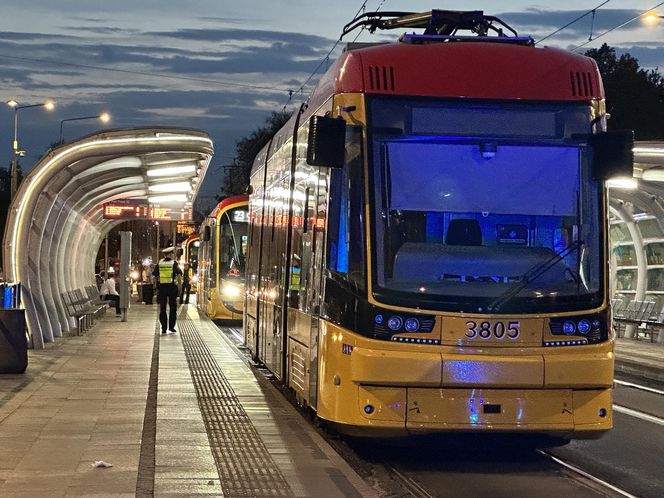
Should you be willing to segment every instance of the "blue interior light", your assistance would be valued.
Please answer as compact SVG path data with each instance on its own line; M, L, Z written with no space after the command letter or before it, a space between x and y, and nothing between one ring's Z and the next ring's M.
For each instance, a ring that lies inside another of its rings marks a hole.
M398 330L402 327L403 323L403 319L400 316L394 315L389 318L389 319L387 323L388 327L392 330L394 331Z
M415 332L419 330L419 328L420 324L418 319L416 318L410 318L406 319L404 327L407 332Z

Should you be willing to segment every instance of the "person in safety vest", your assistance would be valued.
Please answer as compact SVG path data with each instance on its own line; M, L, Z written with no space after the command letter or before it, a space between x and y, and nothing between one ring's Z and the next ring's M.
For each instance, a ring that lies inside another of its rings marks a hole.
M176 278L182 273L176 261L172 259L173 248L169 248L162 251L165 255L154 268L153 273L157 280L158 296L158 301L160 308L159 318L161 326L162 335L166 333L167 325L170 332L176 333L175 327L177 315L177 305L178 287L176 283ZM167 320L166 308L168 302L169 314Z

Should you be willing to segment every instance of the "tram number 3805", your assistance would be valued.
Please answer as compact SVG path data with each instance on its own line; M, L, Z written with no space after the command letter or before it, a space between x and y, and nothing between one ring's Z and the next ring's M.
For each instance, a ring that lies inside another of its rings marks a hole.
M470 339L480 338L481 339L490 339L492 338L502 340L506 338L514 340L518 338L520 334L520 322L516 321L510 321L506 322L496 321L492 322L486 321L479 322L473 321L467 321L466 324L467 327L465 336Z

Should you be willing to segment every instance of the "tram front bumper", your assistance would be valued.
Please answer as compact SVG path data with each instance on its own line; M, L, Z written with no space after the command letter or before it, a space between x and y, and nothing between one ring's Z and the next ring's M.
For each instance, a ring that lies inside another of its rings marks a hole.
M597 437L612 427L612 389L586 390L556 389L552 390L516 389L457 389L401 388L370 386L359 386L359 409L368 427L396 430L400 428L406 433L453 431L526 432L544 433L567 437Z

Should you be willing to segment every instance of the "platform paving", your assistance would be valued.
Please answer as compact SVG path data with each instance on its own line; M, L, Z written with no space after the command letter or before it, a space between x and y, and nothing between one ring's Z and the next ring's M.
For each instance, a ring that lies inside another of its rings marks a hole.
M636 341L632 339L620 338L616 340L616 346L615 350L616 358L615 366L617 375L623 374L638 378L643 380L664 383L664 344L655 343L643 341Z
M0 375L0 497L133 496L279 496L316 497L377 496L374 492L276 389L249 366L211 322L199 316L193 305L181 307L177 333L161 335L156 328L156 306L135 305L130 309L126 323L109 313L83 336L62 338L42 350L30 350L28 371L23 375ZM223 377L223 397L210 390L210 378L199 377L206 372ZM96 460L113 464L108 469L93 466ZM216 420L225 421L221 427L210 423Z

